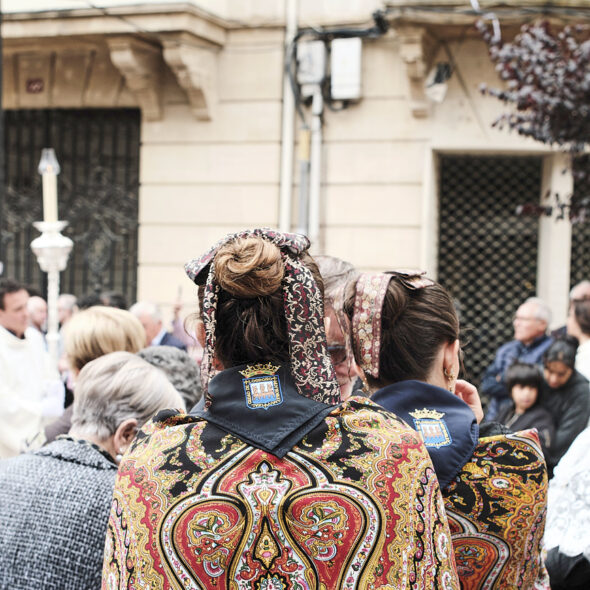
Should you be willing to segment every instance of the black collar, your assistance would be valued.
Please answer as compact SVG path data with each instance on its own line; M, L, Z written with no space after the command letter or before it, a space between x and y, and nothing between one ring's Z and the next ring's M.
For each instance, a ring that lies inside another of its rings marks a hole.
M474 414L465 402L447 390L417 380L408 380L389 385L379 390L372 396L372 400L400 417L421 434L434 466L441 488L447 487L471 457L478 442L479 430Z
M200 417L241 439L251 445L281 458L288 452L307 434L314 428L337 406L325 404L300 395L295 386L288 363L281 364L260 363L243 365L222 371L211 380L208 387L211 403L207 411L196 406L190 413Z

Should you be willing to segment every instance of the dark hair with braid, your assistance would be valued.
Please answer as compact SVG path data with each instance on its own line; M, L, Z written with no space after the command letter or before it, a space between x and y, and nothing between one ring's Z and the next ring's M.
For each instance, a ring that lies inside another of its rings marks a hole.
M561 362L569 368L575 368L575 362L578 345L578 340L573 336L567 334L554 339L556 340L547 348L543 355L543 362L545 366L549 363L554 362Z

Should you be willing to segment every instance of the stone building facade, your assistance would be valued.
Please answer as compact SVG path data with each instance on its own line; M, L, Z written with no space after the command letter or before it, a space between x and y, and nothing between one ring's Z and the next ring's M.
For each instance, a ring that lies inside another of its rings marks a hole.
M137 297L170 306L182 288L182 298L192 306L194 294L183 275L182 264L227 232L248 226L278 226L289 230L301 227L300 120L285 73L285 51L295 23L300 30L365 29L374 26L372 14L379 9L390 27L385 34L362 39L361 96L341 111L324 108L319 166L319 195L316 203L313 251L341 256L364 269L419 267L442 277L441 241L451 243L456 225L482 226L478 218L449 217L442 227L441 174L454 157L469 157L462 164L467 173L490 166L494 157L536 159L540 182L532 197L539 202L549 190L566 194L572 187L571 175L563 174L564 157L539 144L491 127L503 105L479 92L480 83L499 84L485 45L472 26L476 17L469 1L423 0L238 0L146 1L135 5L124 1L6 0L3 4L3 109L140 109L141 117L139 140L139 220ZM533 277L519 292L500 295L507 281L493 287L504 303L500 312L505 334L510 332L510 317L523 295L536 293L551 303L557 325L564 322L570 285L571 225L545 217L534 225ZM583 0L558 1L496 2L479 0L485 11L496 11L504 35L513 37L519 25L549 3L556 24L582 17ZM440 63L451 63L452 71L444 101L433 103L423 90L430 70ZM486 247L485 258L498 244L500 258L513 247L499 224L498 234ZM472 285L484 279L473 269L464 271ZM473 308L478 293L461 299L462 307ZM510 275L519 280L518 256L511 262ZM310 106L300 106L308 125L312 119ZM445 255L452 260L461 253L461 243ZM457 185L459 191L454 199L470 198ZM491 295L478 306L493 304ZM472 190L479 191L475 173Z

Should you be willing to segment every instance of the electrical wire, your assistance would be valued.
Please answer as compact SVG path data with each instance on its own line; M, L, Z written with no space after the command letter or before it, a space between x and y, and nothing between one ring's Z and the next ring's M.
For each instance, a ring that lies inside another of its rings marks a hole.
M287 54L286 70L288 74L292 90L294 94L297 112L304 125L306 125L305 114L302 107L303 102L299 85L296 80L297 63L296 58L297 43L304 37L309 37L309 39L323 41L329 48L329 44L332 40L340 38L379 38L389 30L389 24L386 19L384 11L378 10L373 13L372 17L375 24L371 27L363 28L338 27L330 28L306 27L300 28L291 45ZM335 112L345 110L350 104L349 100L333 100L330 94L330 77L325 77L321 84L321 90L324 103L328 109Z
M303 125L307 125L305 114L302 107L302 100L300 88L296 80L296 60L297 42L303 34L298 32L293 39L287 48L285 54L285 70L288 76L291 89L293 93L295 105L298 115Z
M496 8L495 14L502 17L519 17L533 15L557 15L576 16L588 18L588 12L587 10L570 7L542 5L538 7L529 6L514 8L507 8L500 6ZM408 15L406 14L428 13L446 15L453 15L480 16L483 12L472 9L459 7L453 8L447 8L436 6L423 5L421 6L387 7L382 11L387 15L398 14Z

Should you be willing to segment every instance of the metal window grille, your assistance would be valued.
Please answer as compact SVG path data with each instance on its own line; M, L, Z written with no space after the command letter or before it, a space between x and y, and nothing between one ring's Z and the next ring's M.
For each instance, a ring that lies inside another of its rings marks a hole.
M135 109L114 109L72 110L44 109L5 111L5 185L0 204L0 259L4 264L4 276L10 276L46 293L46 276L40 270L29 243L39 234L30 224L42 219L42 202L41 179L37 171L42 147L54 147L61 169L58 182L59 218L70 222L64 233L73 239L74 245L67 268L61 275L61 291L73 293L79 296L104 290L120 291L131 302L136 298L140 111Z
M571 256L570 261L570 287L571 287L583 280L590 280L590 201L587 206L588 212L585 217L577 223L572 224ZM579 200L586 199L590 200L590 156L583 156L576 159L574 164L575 172L583 168L585 169L586 174L581 177L576 174L574 176L574 193Z
M538 219L515 215L516 206L528 202L538 202L541 193L542 161L536 157L497 157L445 156L440 157L440 199L438 279L455 299L461 320L467 377L478 383L486 368L491 362L498 347L513 338L512 318L517 308L527 297L534 296L536 288L538 236Z

